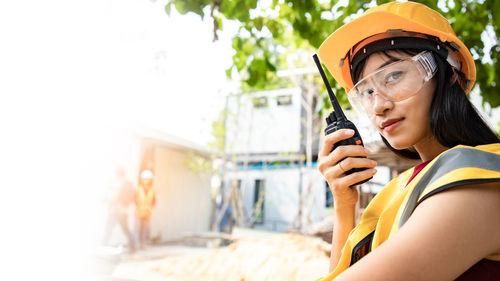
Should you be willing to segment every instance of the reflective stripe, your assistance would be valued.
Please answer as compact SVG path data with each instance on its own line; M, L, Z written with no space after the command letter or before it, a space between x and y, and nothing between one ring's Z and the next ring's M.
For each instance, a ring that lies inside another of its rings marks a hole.
M410 196L399 221L399 228L401 228L411 215L420 201L418 199L427 186L444 175L456 169L473 167L474 168L480 168L500 172L500 155L480 150L461 147L459 147L445 152L440 156L415 186ZM451 184L446 186L449 188L465 184L458 181L455 185ZM478 179L478 183L484 181L491 182L491 179ZM474 183L474 180L469 179L468 183ZM500 177L496 180L500 181Z

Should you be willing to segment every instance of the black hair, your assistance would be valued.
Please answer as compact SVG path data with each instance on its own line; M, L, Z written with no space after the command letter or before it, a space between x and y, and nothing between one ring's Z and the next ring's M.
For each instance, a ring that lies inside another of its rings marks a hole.
M433 79L436 79L436 88L431 103L429 115L429 123L432 133L439 143L444 146L450 148L460 144L471 146L500 142L499 138L495 134L478 113L476 109L468 99L462 87L465 80L463 73L453 69L449 63L440 56L433 54L436 61L438 70ZM412 148L399 150L392 147L382 135L382 140L388 148L397 154L406 158L416 159L420 159L419 154ZM357 66L353 73L353 83L357 83L367 59L363 59ZM399 51L412 56L417 54L423 50L416 49L399 49L393 51ZM391 60L397 60L397 58L389 54L385 51L380 51Z

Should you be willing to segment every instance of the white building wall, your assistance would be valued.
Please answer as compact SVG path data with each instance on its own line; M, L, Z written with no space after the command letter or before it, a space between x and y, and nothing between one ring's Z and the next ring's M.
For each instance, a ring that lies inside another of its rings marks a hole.
M265 187L266 191L266 195L264 224L269 228L270 227L277 230L283 230L290 227L290 223L293 222L296 217L298 212L299 194L297 183L299 179L299 169L283 169L281 170L267 171L265 176L266 178Z
M291 168L287 169L252 170L233 172L229 172L228 183L233 179L241 179L241 188L244 208L247 215L250 216L253 210L255 187L255 182L258 178L264 181L264 189L265 193L264 202L264 223L255 225L256 228L263 228L271 230L277 230L282 231L287 229L291 226L289 224L294 220L298 212L298 204L299 200L298 195L299 172L297 168Z
M299 195L300 171L298 167L289 168L269 169L228 172L228 181L226 184L227 188L232 180L241 180L241 187L243 203L246 215L250 215L253 209L255 185L255 180L260 179L264 180L264 188L266 193L264 200L264 220L263 224L256 224L255 227L258 228L276 231L284 231L290 229L297 218L299 207ZM311 196L305 204L310 211L309 218L314 223L324 218L328 211L325 207L325 184L321 175L314 167L311 174L312 182ZM303 183L302 187L304 192L306 187L306 174L302 178ZM306 225L307 220L305 217L306 213L303 217L303 225Z
M311 177L312 187L311 195L312 199L309 202L309 206L308 210L310 211L309 216L310 223L314 223L322 220L325 216L329 214L329 210L326 206L326 184L324 178L318 170L317 168L311 168ZM308 228L308 221L304 221L304 226ZM304 181L306 181L308 177L304 177Z
M238 97L233 97L228 100L228 109L230 113L227 120L226 150L231 153L262 153L285 152L297 152L300 148L300 127L301 123L300 116L301 105L300 100L300 88L284 89L249 94ZM268 98L268 106L264 107L253 107L253 98L265 96ZM292 103L289 105L278 105L276 98L282 95L292 95Z
M213 208L211 199L210 188L210 175L207 173L195 173L188 168L185 163L187 159L188 152L185 150L173 149L165 146L163 147L157 147L155 151L155 175L154 188L156 192L157 198L156 204L151 219L151 233L152 237L157 236L163 241L180 238L187 233L200 232L208 231L210 227L210 220Z

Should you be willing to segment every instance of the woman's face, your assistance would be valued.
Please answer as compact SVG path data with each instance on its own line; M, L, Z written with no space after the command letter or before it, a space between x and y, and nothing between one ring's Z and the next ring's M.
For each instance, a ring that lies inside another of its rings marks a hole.
M429 114L432 97L436 87L435 79L431 79L414 95L402 101L390 101L386 99L381 95L375 94L374 100L372 106L372 114L369 114L369 118L373 124L385 139L389 142L391 146L397 149L403 149L420 144L424 144L433 139L429 123ZM375 71L392 59L380 52L370 55L367 59L360 77L360 80L369 74ZM411 57L411 56L402 52L393 51L386 52L393 57L403 59Z

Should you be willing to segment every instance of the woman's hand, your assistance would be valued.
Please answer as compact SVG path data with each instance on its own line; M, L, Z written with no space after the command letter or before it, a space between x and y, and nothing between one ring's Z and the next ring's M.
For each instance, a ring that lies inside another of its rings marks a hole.
M332 151L334 144L342 140L350 138L354 135L354 131L350 129L341 129L326 136L323 143L323 146L318 157L318 168L328 183L334 198L334 204L335 208L354 207L358 199L358 192L356 188L350 188L350 186L370 177L376 173L375 167L377 163L370 159L366 158L370 153L367 149L360 145L348 145L340 146ZM345 172L353 168L369 168L360 172L356 172L345 176ZM364 158L355 158L359 156Z

